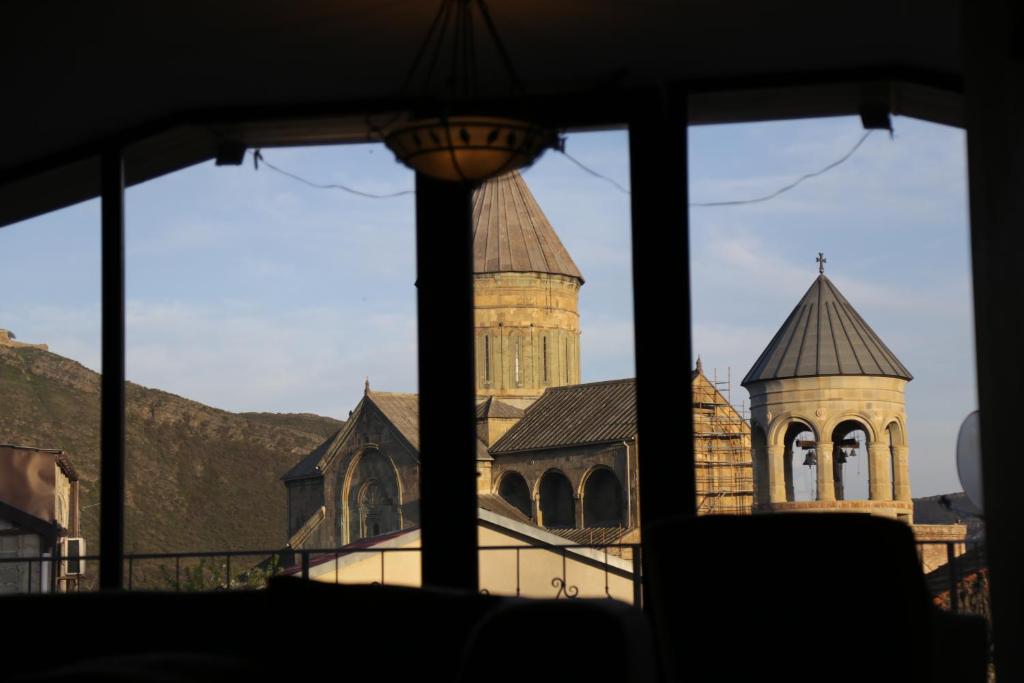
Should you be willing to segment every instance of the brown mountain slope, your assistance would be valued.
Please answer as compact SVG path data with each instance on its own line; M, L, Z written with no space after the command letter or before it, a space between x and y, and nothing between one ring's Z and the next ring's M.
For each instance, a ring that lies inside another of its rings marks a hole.
M281 413L247 412L236 414L240 417L273 426L283 427L316 435L322 440L337 432L342 423L335 419L309 413Z
M281 547L286 540L286 497L280 476L343 423L316 415L233 414L164 392L129 383L126 387L126 551L131 552L160 552ZM64 449L81 474L83 531L92 553L98 549L99 455L99 375L76 362L42 350L0 347L0 442Z

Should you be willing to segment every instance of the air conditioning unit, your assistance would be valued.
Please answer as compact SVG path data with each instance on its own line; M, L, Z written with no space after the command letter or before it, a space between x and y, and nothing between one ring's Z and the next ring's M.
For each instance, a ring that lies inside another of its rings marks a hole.
M78 537L68 537L61 540L61 576L81 576L85 574L85 561L83 558L86 553L86 542L84 538Z

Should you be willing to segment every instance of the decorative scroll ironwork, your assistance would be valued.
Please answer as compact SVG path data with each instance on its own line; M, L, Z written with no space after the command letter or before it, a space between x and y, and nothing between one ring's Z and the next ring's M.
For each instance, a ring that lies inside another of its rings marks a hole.
M577 598L579 591L578 587L569 584L561 577L554 577L551 583L557 590L555 598L559 598L564 597L570 599Z

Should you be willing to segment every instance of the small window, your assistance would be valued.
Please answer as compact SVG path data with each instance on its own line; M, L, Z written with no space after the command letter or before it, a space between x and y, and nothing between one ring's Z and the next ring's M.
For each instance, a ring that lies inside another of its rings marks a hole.
M491 365L490 352L489 337L485 335L483 339L484 343L484 382L490 385L491 379Z
M514 342L514 382L516 386L521 386L522 382L521 373L521 340L517 337Z
M570 382L570 350L569 341L570 340L566 339L565 344L565 383L567 386Z
M548 340L545 336L542 340L543 352L543 380L546 385L549 381L548 364Z

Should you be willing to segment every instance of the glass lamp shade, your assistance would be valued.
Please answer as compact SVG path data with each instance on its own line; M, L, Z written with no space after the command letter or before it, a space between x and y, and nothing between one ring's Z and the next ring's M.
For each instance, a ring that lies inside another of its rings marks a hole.
M479 181L530 165L549 147L557 147L557 134L532 123L511 119L481 116L452 116L409 121L390 128L383 141L402 163L418 172L439 180L450 181Z

